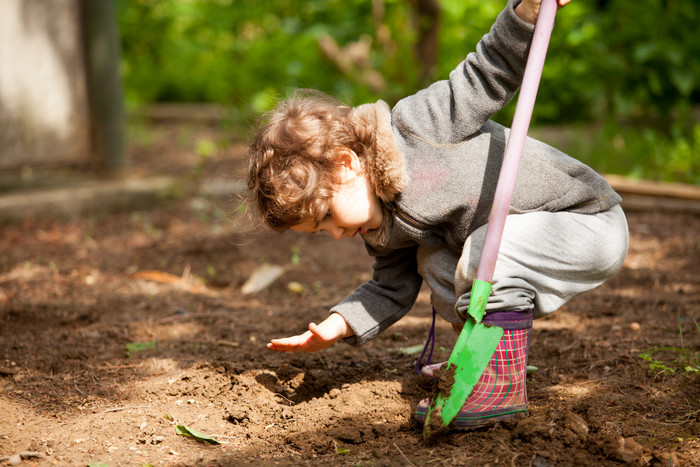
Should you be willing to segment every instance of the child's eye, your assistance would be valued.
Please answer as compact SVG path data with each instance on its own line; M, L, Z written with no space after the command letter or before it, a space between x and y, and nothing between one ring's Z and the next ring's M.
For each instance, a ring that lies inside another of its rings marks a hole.
M316 223L316 228L320 228L320 225L325 222L329 220L332 217L331 212L329 209L325 214L321 220Z

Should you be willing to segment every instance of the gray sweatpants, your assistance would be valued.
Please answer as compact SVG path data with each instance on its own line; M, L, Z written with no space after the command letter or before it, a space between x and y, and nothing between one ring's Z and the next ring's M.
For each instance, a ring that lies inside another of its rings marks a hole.
M626 219L622 207L616 206L608 210L594 215L565 212L537 212L507 216L492 283L492 290L485 311L532 309L535 318L542 317L557 310L574 296L597 287L619 271L627 254L629 237ZM419 270L430 287L432 303L441 316L451 322L462 321L467 312L472 282L475 278L486 230L486 225L473 233L466 241L460 258L446 251L418 252ZM455 272L452 278L445 275L450 269Z

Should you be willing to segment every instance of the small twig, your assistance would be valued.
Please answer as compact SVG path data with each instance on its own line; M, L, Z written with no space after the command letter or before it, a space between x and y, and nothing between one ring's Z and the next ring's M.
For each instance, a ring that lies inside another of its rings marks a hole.
M275 393L272 395L278 396L285 400L286 401L292 406L295 404L294 402L283 395L279 393Z
M291 452L291 453L295 455L299 456L303 455L299 452L294 450L290 447L285 445L285 448Z
M680 424L688 423L694 415L700 413L700 410L696 410L696 411L683 415L683 419L677 420L668 420L667 423Z
M85 394L81 391L77 385L78 384L74 384L75 389L78 391L83 398L86 398Z
M393 444L394 446L410 466L416 467L404 454L402 451L395 442Z
M135 409L148 408L157 407L154 405L145 405L143 406L130 406L118 407L105 410L104 413L115 412L126 410Z

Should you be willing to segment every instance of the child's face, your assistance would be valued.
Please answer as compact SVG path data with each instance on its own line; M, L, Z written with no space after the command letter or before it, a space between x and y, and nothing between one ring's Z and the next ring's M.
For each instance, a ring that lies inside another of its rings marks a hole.
M344 237L353 237L359 233L363 235L372 230L379 228L383 219L381 204L364 173L357 157L352 151L347 151L339 156L339 183L330 202L330 209L323 219L305 222L290 229L305 232L314 232L326 230L336 239L340 239Z

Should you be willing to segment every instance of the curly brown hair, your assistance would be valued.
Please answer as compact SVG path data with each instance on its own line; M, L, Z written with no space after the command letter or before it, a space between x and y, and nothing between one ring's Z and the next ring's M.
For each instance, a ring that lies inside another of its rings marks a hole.
M253 208L265 223L275 230L281 232L308 221L319 222L328 210L337 180L336 150L341 147L352 149L362 162L373 141L370 128L353 117L353 107L345 105L319 91L297 90L291 97L283 101L263 119L263 123L249 149L248 205Z

